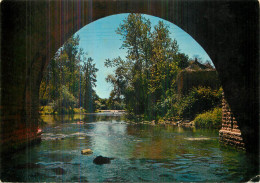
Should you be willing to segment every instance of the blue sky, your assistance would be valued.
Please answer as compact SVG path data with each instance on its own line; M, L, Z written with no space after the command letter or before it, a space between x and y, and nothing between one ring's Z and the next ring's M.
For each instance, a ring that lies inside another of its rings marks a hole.
M104 80L108 74L112 74L114 69L104 67L104 63L107 58L112 59L118 57L124 58L126 54L126 49L120 49L122 43L121 36L116 34L115 31L118 27L121 22L129 15L127 14L117 14L100 19L91 23L87 25L81 29L76 33L80 36L80 40L79 47L83 48L84 52L88 54L87 57L92 57L96 66L99 70L97 73L97 86L95 89L100 98L108 98L111 90L112 90L112 86ZM179 46L180 51L188 55L192 59L196 54L204 61L209 60L211 63L211 60L203 48L188 34L177 26L171 23L160 18L148 15L143 15L151 20L152 27L157 24L159 20L163 20L169 27L171 34L171 39L176 39Z

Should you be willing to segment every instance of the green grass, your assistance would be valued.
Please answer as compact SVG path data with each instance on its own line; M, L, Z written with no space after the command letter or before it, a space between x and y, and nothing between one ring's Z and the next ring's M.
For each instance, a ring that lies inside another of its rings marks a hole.
M87 112L84 110L86 109L80 108L74 108L73 110L74 114L79 114Z
M221 128L222 120L222 109L220 108L214 108L213 110L197 115L195 119L194 120L195 126L201 128L210 128L219 129Z
M57 112L54 113L53 107L49 105L46 106L42 106L40 107L40 111L39 111L41 115L57 114L59 113ZM79 114L87 112L84 110L86 109L78 108L73 108L73 110L71 109L67 109L64 111L62 112L65 114Z
M46 114L44 115L50 114L54 114L54 112L52 106L48 105L46 106L41 106L40 109L40 114L42 115Z

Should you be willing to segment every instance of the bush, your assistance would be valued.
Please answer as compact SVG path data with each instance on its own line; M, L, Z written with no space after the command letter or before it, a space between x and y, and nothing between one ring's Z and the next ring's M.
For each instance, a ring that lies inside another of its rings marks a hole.
M173 105L176 103L177 99L177 94L173 91L168 91L170 90L166 91L166 97L161 99L162 100L155 102L157 103L151 104L149 105L148 109L144 115L146 120L151 120L155 119L158 120L163 118L168 119L173 118L171 117L176 117L176 107Z
M222 95L222 89L217 90L213 90L210 88L202 87L198 87L200 88L195 88L186 96L182 98L175 104L175 108L177 108L177 115L183 118L192 119L194 119L196 115L210 110L214 108L215 107L220 107L221 103Z
M85 108L84 110L81 106L80 108L73 108L73 113L76 114L86 113Z
M197 116L194 121L196 127L205 128L212 128L219 129L221 128L222 120L222 109L220 108L214 108L213 110L197 115Z
M56 111L60 114L74 113L73 112L73 108L76 107L77 101L75 97L69 91L67 87L66 86L62 86L61 94L58 99L54 102L54 106L53 108L56 113Z
M50 114L54 114L54 112L53 107L49 104L50 105L42 106L40 108L40 114L45 115Z

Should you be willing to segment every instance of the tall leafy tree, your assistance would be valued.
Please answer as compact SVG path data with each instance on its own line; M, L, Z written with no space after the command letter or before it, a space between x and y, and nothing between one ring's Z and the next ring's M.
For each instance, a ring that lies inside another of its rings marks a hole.
M107 76L106 81L112 84L113 85L113 89L110 94L110 96L108 100L108 106L112 109L123 109L123 105L124 97L128 83L129 79L129 74L128 70L129 68L127 63L123 61L120 57L118 57L112 61L108 59L106 60L105 64L108 68L109 67L117 66L114 75L110 74Z
M83 82L83 105L87 112L94 112L95 110L95 102L96 94L93 88L96 87L96 73L98 70L93 63L93 60L90 56L90 59L89 57L85 63L84 61L83 70L84 75Z
M147 104L147 98L148 98L146 94L148 90L148 83L147 81L150 64L151 48L151 21L138 14L130 14L117 29L117 33L122 36L123 40L122 48L127 49L127 56L126 56L128 64L131 66L129 76L128 78L130 79L129 84L130 85L127 89L125 95L125 99L128 104L130 110L131 110L135 113L143 113L145 109L145 104Z
M115 71L115 75L109 75L106 80L111 83L114 87L110 97L121 96L126 104L126 109L130 112L137 114L141 114L152 115L152 109L155 104L166 97L166 92L172 90L178 69L178 63L180 59L178 59L178 46L176 41L171 39L169 29L161 20L152 30L151 26L151 22L140 14L129 14L129 15L118 28L116 32L122 36L123 43L122 48L127 50L126 60L124 60L119 57L111 60L107 59L104 66L111 67L116 67Z
M79 36L73 36L65 42L65 43L57 52L51 61L44 75L40 88L40 100L42 105L52 104L54 111L61 113L67 112L73 110L74 107L79 107L83 105L87 109L92 111L93 109L93 102L97 97L93 89L95 85L96 79L96 74L97 70L96 68L92 58L86 58L86 55L80 47L79 49ZM88 107L88 103L92 107Z
M152 71L150 82L150 86L149 88L152 95L153 93L153 98L157 101L162 99L166 97L166 91L172 88L177 74L178 68L178 55L177 57L178 51L178 46L176 41L175 40L171 40L169 33L169 28L161 21L159 21L158 25L155 26L152 35L152 40L153 46L152 44L153 49L152 62L151 73Z
M188 55L187 55L183 53L178 53L177 57L178 55L178 66L180 69L184 69L188 67L189 65L189 59Z

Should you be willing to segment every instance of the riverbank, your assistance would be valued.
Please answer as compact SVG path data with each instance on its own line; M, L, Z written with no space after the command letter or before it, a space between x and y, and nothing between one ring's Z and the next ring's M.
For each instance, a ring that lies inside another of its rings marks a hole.
M127 111L123 110L98 110L98 112L105 113L105 112L108 113L124 113Z
M39 111L40 115L56 115L73 114L89 114L85 109L81 107L79 108L70 108L65 111L64 110L62 114L60 114L56 111L54 111L52 106L48 106L49 105L45 106L41 106ZM97 110L93 113L122 113L122 114L126 112L125 110L113 110L107 109L109 110Z
M53 109L53 107L49 105L45 106L40 106L39 114L42 115L60 115L60 113L59 113ZM69 108L67 109L63 111L62 110L62 115L67 114L82 114L86 113L85 109L81 108Z
M165 120L160 120L158 121L154 120L150 121L142 120L138 121L134 121L126 119L127 123L132 124L142 124L155 125L159 124L160 125L170 125L184 127L188 127L192 128L196 126L195 125L194 121L186 120L177 120L179 121L169 119Z
M218 107L217 107L205 112L194 114L195 117L191 119L182 119L179 117L173 117L169 118L165 117L160 118L157 120L145 120L145 117L142 115L135 115L127 114L126 112L125 118L126 116L126 120L134 123L149 124L170 124L178 126L186 127L190 127L214 129L220 129L222 124L222 108Z

